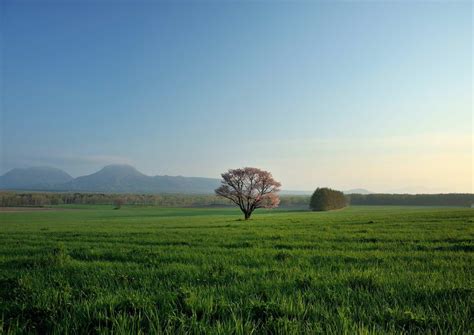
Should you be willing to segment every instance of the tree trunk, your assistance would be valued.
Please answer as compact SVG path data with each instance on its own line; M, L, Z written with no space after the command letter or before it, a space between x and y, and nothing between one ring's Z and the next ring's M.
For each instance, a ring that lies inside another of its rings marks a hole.
M248 220L250 218L251 214L251 212L249 211L248 211L244 212L245 221L246 220Z

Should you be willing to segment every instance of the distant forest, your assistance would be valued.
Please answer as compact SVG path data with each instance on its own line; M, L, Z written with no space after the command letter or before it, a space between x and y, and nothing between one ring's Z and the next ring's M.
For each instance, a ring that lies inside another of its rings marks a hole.
M469 207L474 204L474 194L470 193L451 193L447 194L418 194L414 195L408 194L350 194L350 204L355 205L389 205L412 206L454 206Z
M43 206L77 204L102 205L113 205L118 198L123 204L171 207L220 207L233 206L228 200L212 195L163 194L158 195L146 194L124 194L90 193L16 192L0 192L0 207L33 206ZM456 194L420 194L416 195L402 194L355 194L347 195L348 201L351 205L389 205L412 206L453 206L470 207L474 202L474 194ZM310 196L296 195L281 195L280 208L309 209Z
M158 206L167 207L221 207L234 206L229 200L213 195L172 194L162 194L158 195L148 194L119 194L97 193L64 193L42 192L0 192L0 207L33 206L43 206L60 205L77 204L100 205L113 205L119 198L123 204L132 205ZM309 203L309 196L291 195L285 195L280 197L280 207L306 209Z

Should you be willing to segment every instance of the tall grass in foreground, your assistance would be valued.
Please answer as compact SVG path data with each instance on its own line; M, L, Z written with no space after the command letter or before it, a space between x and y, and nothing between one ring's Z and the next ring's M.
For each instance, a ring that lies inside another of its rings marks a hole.
M316 333L342 334L397 333L473 333L474 212L469 209L383 207L355 207L328 213L270 211L257 212L253 220L242 222L237 211L226 209L197 209L123 208L115 211L108 207L67 211L0 213L0 334L34 333L99 333L104 334L159 333L234 334L264 333L287 334Z

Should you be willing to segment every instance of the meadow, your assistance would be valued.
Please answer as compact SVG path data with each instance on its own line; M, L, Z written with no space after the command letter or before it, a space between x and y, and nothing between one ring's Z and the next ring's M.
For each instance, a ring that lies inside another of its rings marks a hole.
M248 221L242 221L240 211L226 208L167 208L126 206L118 210L108 206L82 206L59 206L50 211L0 212L0 334L40 333L161 334L258 334L262 333L283 334L322 333L326 334L415 333L462 334L474 333L473 301L474 285L474 210L466 208L355 206L332 212L260 210Z

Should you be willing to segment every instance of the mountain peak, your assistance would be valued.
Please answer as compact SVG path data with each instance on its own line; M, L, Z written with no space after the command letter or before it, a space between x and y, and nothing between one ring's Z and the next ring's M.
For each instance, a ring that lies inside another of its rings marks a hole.
M134 167L130 165L124 164L112 164L104 167L101 170L89 176L96 176L112 178L117 178L142 177L148 177L139 171ZM78 177L81 178L83 177Z
M143 174L140 172L134 167L130 165L126 164L111 164L106 166L105 166L98 172L123 172L136 173Z

